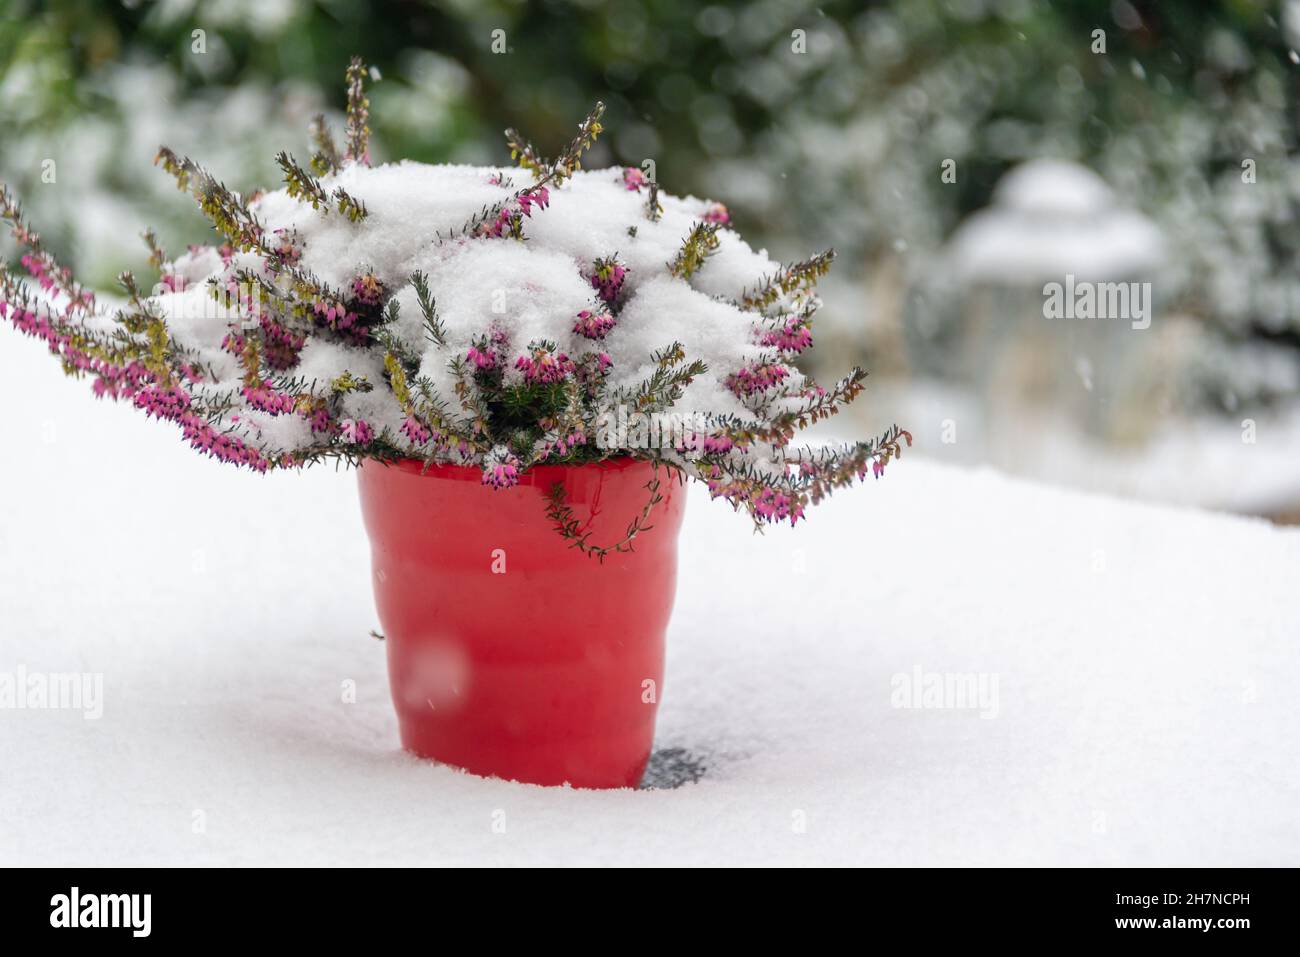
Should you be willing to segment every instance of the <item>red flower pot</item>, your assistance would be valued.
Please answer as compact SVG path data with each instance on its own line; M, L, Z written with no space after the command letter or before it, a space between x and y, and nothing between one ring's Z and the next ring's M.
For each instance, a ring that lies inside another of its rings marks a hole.
M593 545L607 546L621 539L646 505L655 469L649 462L625 459L585 466L539 466L522 476L519 486L500 491L483 485L477 468L399 463L366 462L358 472L362 511L371 542L374 593L387 644L390 683L404 747L413 753L482 774L537 784L600 788L636 786L648 762L663 675L665 631L675 597L677 540L687 495L674 474L659 468L661 500L631 553L610 553L603 562L583 554L558 533L547 515L548 493L556 482L563 482L566 503Z

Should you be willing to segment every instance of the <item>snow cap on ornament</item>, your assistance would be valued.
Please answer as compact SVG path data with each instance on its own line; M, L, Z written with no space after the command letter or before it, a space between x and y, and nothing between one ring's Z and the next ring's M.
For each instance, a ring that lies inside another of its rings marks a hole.
M947 250L957 280L969 286L986 285L1030 286L1072 275L1078 280L1103 281L1147 277L1164 262L1164 238L1153 222L1137 211L1120 206L1111 187L1091 169L1063 160L1035 159L1015 167L997 183L990 206L968 217L953 234Z

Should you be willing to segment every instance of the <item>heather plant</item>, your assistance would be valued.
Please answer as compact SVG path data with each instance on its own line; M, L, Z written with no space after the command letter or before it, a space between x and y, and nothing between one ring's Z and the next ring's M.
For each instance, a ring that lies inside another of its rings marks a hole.
M640 169L582 170L582 157L602 132L600 103L552 160L512 129L506 134L513 170L399 162L371 166L365 67L356 59L349 68L346 130L338 143L322 118L311 127L316 148L305 165L283 151L276 158L286 185L275 192L236 193L191 159L162 146L155 161L194 197L216 232L216 241L171 259L151 231L144 236L158 280L148 295L127 272L119 278L124 294L111 301L84 288L44 245L7 188L0 185L0 212L22 250L21 263L37 287L0 265L0 316L46 343L70 375L91 378L96 395L129 401L147 415L173 423L200 453L261 472L326 460L411 460L478 467L485 485L508 489L535 465L588 463L627 455L656 463L645 506L618 544L590 543L568 508L562 483L549 488L548 520L576 547L593 556L629 548L661 499L664 479L693 478L761 524L797 520L832 491L881 471L911 437L895 425L875 440L835 446L796 445L795 433L834 414L861 392L866 373L858 369L825 388L798 371L793 360L811 346L817 280L831 267L832 250L787 266L774 262L738 237L722 204L667 194ZM624 425L663 415L685 423L668 442L651 442Z

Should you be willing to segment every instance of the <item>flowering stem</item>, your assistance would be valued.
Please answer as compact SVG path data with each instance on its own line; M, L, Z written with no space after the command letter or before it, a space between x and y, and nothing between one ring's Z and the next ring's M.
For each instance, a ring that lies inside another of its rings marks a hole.
M360 57L353 57L346 74L348 89L346 132L346 159L370 166L369 141L371 131L368 124L369 118L369 101L365 94L364 79L366 68Z
M650 492L646 503L639 514L630 522L622 539L608 546L593 545L590 541L591 531L583 531L583 525L575 516L571 507L566 504L566 493L562 482L555 482L547 495L549 503L546 512L556 531L574 547L588 557L595 557L602 563L608 555L615 553L629 553L634 551L634 541L638 535L653 528L648 522L653 509L664 500L657 462L654 475L645 487Z

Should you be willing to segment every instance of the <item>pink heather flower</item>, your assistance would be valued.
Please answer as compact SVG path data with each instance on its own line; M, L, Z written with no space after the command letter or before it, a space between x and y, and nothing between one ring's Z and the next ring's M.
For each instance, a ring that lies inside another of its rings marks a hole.
M613 303L617 298L620 292L628 271L626 267L619 263L613 256L600 260L595 260L595 271L591 279L591 284L596 290L601 299L608 303Z
M375 438L372 428L363 420L343 419L340 424L342 437L349 443L359 445L369 444Z
M519 459L503 447L497 447L490 454L484 465L481 483L499 490L517 485L519 478Z
M517 201L520 212L526 216L531 216L531 208L534 204L540 209L546 209L549 203L549 188L542 186L535 189L522 192L519 196Z
M473 346L467 351L467 360L473 363L479 371L491 371L499 368L500 360L495 351L485 345L483 349Z
M794 526L803 515L803 508L787 494L770 488L764 488L753 497L752 502L755 514L764 521L775 522L789 519Z
M355 298L364 305L371 306L377 305L382 301L383 293L383 285L373 274L367 273L353 280L352 287Z
M498 213L496 219L491 225L483 224L479 227L479 234L499 238L505 235L511 235L515 233L520 215L517 210L512 208L511 204L506 204Z
M721 203L714 203L706 212L702 218L704 222L725 225L730 224L730 218L729 213L725 205Z
M335 307L331 304L321 301L315 301L313 308L315 314L322 317L327 321L332 321L335 314Z
M403 423L400 430L414 447L428 443L432 438L433 432L413 416L408 416Z
M309 422L313 433L325 433L331 431L331 424L328 410L323 405L314 409L307 418Z
M54 286L54 280L48 274L46 265L36 254L26 253L20 259L20 263L38 283L42 288L48 291Z
M803 316L788 316L780 328L766 330L759 336L759 344L766 346L773 347L789 353L799 353L812 346L812 335L807 322Z
M505 236L519 236L520 225L523 218L531 216L533 208L546 209L549 203L549 188L542 186L524 191L504 204L491 225L482 224L478 227L477 234L498 238Z
M295 407L295 398L287 394L278 392L264 385L254 387L245 387L241 392L250 407L276 415L293 412Z
M628 167L623 170L623 181L625 188L629 191L637 191L649 181L640 168Z
M56 288L69 299L64 312L69 315L78 308L88 311L92 310L94 305L94 295L90 291L78 290L72 279L71 270L65 267L58 269L48 255L29 252L20 257L20 262L45 291L53 292ZM30 233L14 229L14 235L21 241L30 241Z
M768 487L754 489L741 483L726 483L718 478L716 466L710 476L704 479L712 497L721 497L735 504L746 504L758 520L771 523L788 519L793 526L804 516L804 508L798 501L787 493Z
M514 367L522 372L526 381L530 383L551 383L558 382L575 369L574 363L563 353L552 353L545 349L535 349L530 356L520 356L516 362Z
M553 455L562 456L568 454L574 447L587 444L587 436L581 431L576 430L566 435L559 436L544 443L539 458L547 458Z
M299 260L301 253L294 241L293 234L290 229L282 227L274 230L275 239L272 250L273 255L284 262L295 263ZM223 263L228 265L230 255L234 255L231 247L227 244L221 248ZM230 250L229 256L226 250Z
M150 386L140 391L134 398L134 405L144 411L148 417L182 422L184 416L189 415L190 398L186 393L173 389L166 389L156 386Z
M575 376L579 382L585 384L593 383L604 377L613 364L611 358L604 352L597 353L589 352L583 354L575 366Z
M582 310L577 314L577 319L573 328L574 333L590 339L603 339L616 323L615 317L607 311L594 312L587 310Z
M101 360L84 357L86 361L79 361L83 358L79 354L77 366L89 370L97 377L91 387L97 398L108 397L114 399L131 398L139 392L152 377L151 373L137 362L131 362L125 367L115 366Z
M682 445L682 450L698 452L705 455L729 453L735 446L734 442L729 436L698 433L691 433L686 436Z
M180 418L183 437L197 450L221 461L249 467L259 472L265 472L271 463L257 450L243 443L240 439L217 431L200 416L187 412Z
M757 394L778 385L788 377L789 369L785 366L773 363L761 363L761 364L744 367L738 372L729 376L726 382L728 388L739 397Z
M263 359L270 368L277 371L284 371L295 365L306 340L302 335L292 332L268 315L263 315L260 319L260 325L263 335ZM237 337L240 341L242 349L242 337Z
M342 304L322 300L315 302L313 308L316 315L332 328L339 330L346 330L354 326L358 319L357 314L349 310Z
M34 336L52 344L54 337L53 329L47 318L29 309L19 307L15 307L10 321L23 333Z

